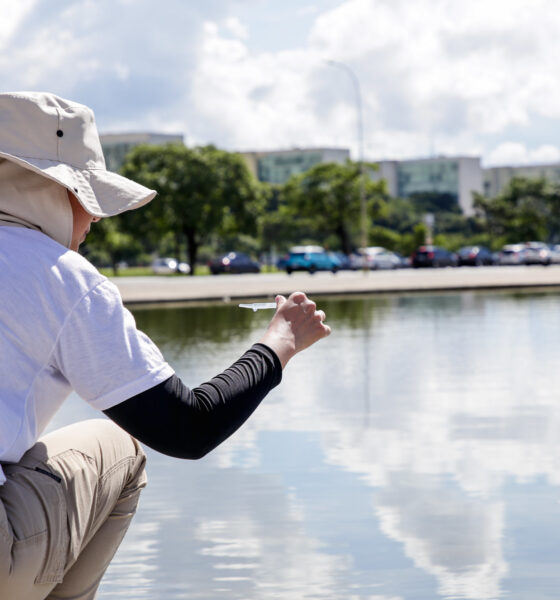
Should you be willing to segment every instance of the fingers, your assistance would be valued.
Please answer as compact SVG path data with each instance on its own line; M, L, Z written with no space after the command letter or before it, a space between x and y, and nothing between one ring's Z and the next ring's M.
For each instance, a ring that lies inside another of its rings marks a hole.
M305 293L301 292L295 292L290 295L289 300L292 300L295 304L300 305L303 310L305 314L313 313L316 309L316 303L309 299Z
M304 302L307 298L306 294L302 292L292 292L294 293L290 294L289 299L293 301L296 304L300 304Z
M281 306L286 302L286 298L285 297L281 295L277 295L275 299L276 305L277 305L277 309Z
M282 296L279 297L283 299L282 304L291 302L300 308L307 319L314 323L319 327L320 337L325 337L330 335L331 331L330 327L324 323L326 316L325 312L322 310L317 310L317 306L315 302L309 299L305 293L301 292L295 292L289 295L287 300ZM277 296L277 303L279 307L281 306Z
M326 316L325 312L323 310L319 310L315 312L313 317L314 319L320 327L322 336L323 337L330 335L331 331L330 327L324 323Z

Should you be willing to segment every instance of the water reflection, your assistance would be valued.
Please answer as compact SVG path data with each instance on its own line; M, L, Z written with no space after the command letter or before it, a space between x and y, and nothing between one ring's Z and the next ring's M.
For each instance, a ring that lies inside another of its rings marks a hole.
M285 371L283 381L241 430L206 459L191 464L150 453L150 482L130 534L103 584L101 598L123 596L133 581L137 598L373 598L377 600L455 598L478 600L558 596L560 549L555 533L560 525L560 461L559 354L560 298L555 294L462 294L393 296L320 301L334 330L331 337L298 357ZM155 339L183 379L192 386L215 374L257 339L271 315L226 306L134 311L139 326ZM57 420L57 424L89 414L75 398Z

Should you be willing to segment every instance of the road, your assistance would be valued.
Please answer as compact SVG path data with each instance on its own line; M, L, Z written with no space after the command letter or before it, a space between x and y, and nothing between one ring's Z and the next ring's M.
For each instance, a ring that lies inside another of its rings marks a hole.
M273 299L276 294L288 294L297 290L314 297L328 295L373 294L484 289L547 288L560 288L560 265L548 266L492 267L471 267L432 269L404 269L393 271L350 272L344 271L338 273L320 272L311 275L307 273L295 273L289 276L283 273L265 274L227 275L196 277L157 276L149 277L120 277L111 279L117 285L126 304L162 303L208 301L224 301L247 299Z

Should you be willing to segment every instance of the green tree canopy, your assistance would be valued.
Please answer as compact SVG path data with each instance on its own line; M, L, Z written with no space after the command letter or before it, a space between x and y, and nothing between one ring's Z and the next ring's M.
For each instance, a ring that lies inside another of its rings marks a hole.
M425 213L452 212L461 214L461 209L459 205L457 196L454 194L443 192L428 191L424 192L416 192L410 195L409 197L416 207L418 211Z
M490 234L503 241L511 243L534 240L551 241L557 241L560 234L560 190L557 185L552 184L544 179L513 178L500 194L492 199L477 193L474 194L474 207L485 220Z
M158 197L144 211L141 220L134 215L130 222L145 232L147 225L161 233L171 231L186 238L188 255L193 274L199 248L215 235L226 236L236 233L252 234L256 233L256 223L263 206L262 188L254 178L240 155L224 151L211 146L188 148L180 144L170 144L162 146L138 146L129 153L121 170L122 174L148 187L158 191Z
M84 252L93 263L100 265L111 265L116 276L118 272L118 266L120 261L134 260L142 253L142 247L139 240L123 229L122 225L127 215L119 215L106 219L102 219L97 223L93 223L90 232L84 245Z
M361 206L361 184L363 188L369 227L372 219L381 213L385 205L385 185L383 181L374 182L368 175L368 171L375 169L375 165L366 165L366 173L362 177L359 163L349 161L344 164L326 163L316 165L303 174L292 176L284 186L281 195L292 218L306 220L317 231L325 235L334 234L339 238L341 250L349 254L359 241Z

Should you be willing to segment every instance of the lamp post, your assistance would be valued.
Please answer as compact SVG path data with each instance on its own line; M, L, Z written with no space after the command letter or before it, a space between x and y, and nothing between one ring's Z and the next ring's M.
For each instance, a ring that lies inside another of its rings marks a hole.
M364 274L368 272L365 250L368 244L367 227L367 214L365 197L364 174L364 138L363 115L361 91L358 78L353 70L346 64L333 60L326 61L328 65L343 70L350 78L354 88L356 105L359 148L359 165L360 179L359 186L361 222L360 221L361 237L361 245L363 249L363 266Z

